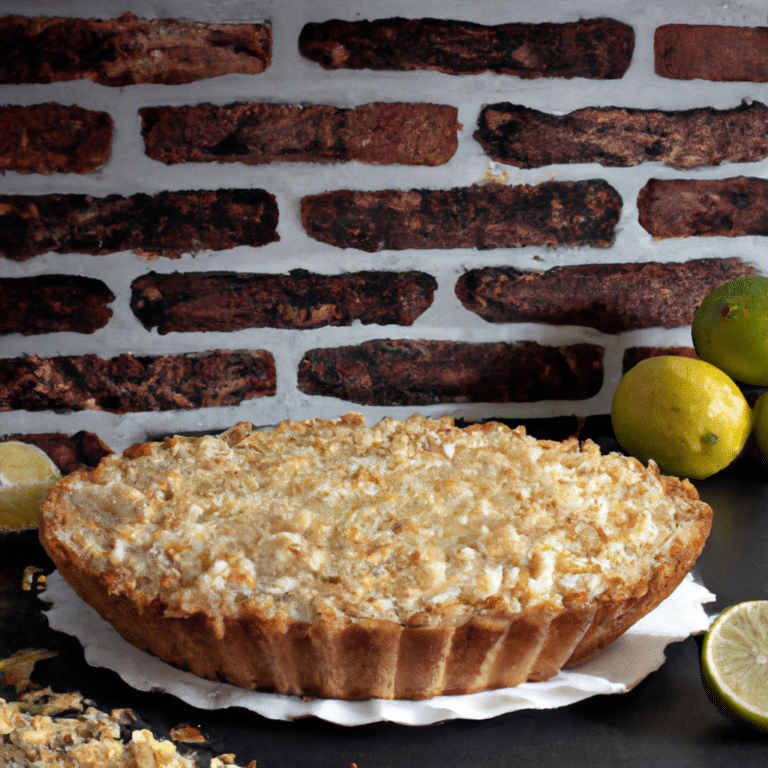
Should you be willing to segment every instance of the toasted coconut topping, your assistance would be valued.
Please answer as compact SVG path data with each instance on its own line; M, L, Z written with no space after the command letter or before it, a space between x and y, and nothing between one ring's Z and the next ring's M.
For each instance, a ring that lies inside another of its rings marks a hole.
M178 438L136 446L121 456L107 456L96 470L72 474L49 495L44 510L44 536L52 533L106 581L114 593L141 595L141 601L160 600L166 615L236 616L243 610L304 621L330 616L382 618L406 624L418 614L426 625L456 625L471 615L513 616L526 609L576 607L603 595L624 599L642 594L656 563L669 559L695 535L704 506L689 483L669 483L655 468L617 454L604 455L594 443L540 441L495 422L459 429L449 417L433 420L416 415L404 422L388 419L368 428L358 413L340 419L282 423L273 430L257 431L242 423L219 436Z

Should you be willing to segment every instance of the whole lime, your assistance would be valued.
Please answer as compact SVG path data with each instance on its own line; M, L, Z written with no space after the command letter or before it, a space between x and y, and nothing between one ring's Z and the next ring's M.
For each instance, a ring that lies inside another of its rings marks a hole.
M722 370L735 380L754 385L768 386L768 278L757 275L734 279L726 283L709 294L696 310L692 326L693 344L699 356Z
M678 356L660 356L643 360L624 374L614 394L611 410L611 419L616 438L625 451L645 463L653 459L664 473L694 479L707 478L729 465L743 449L751 430L751 410L739 387L721 370L702 360Z

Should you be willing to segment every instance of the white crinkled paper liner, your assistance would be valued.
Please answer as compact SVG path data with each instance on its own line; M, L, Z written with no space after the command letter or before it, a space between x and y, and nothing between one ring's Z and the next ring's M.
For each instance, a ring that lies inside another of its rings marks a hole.
M456 696L443 696L421 701L390 700L346 701L323 699L304 700L300 697L250 691L227 684L209 681L175 668L129 644L89 606L80 599L57 571L49 577L43 599L51 605L46 611L49 624L53 629L75 636L83 646L86 660L91 666L113 669L128 685L138 690L168 693L199 709L244 708L271 719L286 720L313 716L337 724L350 726L386 721L409 725L426 725L457 718L480 720L522 709L543 709L561 707L595 695L626 692L664 663L666 645L706 630L711 622L702 605L716 597L689 574L674 593L598 656L574 670L561 672L549 681L522 684L517 687Z

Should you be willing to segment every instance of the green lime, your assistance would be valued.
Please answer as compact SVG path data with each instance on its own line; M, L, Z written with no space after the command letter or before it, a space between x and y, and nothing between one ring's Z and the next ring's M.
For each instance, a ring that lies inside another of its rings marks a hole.
M724 714L761 730L768 731L768 600L758 600L735 605L725 610L713 623L705 636L701 657L702 677L707 695Z
M692 326L692 335L694 347L701 358L715 365L737 381L755 385L768 386L768 278L755 275L729 281L708 295L696 310Z
M35 446L16 441L0 442L0 531L17 531L38 526L40 519L40 508L50 486L60 478L58 469L45 452Z
M616 438L625 451L645 463L653 459L664 473L694 479L707 478L729 465L743 449L751 430L751 410L739 387L722 371L705 361L681 356L659 356L641 361L623 376L615 392L611 409L611 419Z

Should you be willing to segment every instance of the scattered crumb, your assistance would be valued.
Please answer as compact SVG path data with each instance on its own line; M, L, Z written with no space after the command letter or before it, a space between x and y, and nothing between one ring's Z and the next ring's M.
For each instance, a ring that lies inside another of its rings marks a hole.
M35 566L28 566L24 569L22 581L22 589L25 591L31 591L37 582L38 584L46 578L43 576L38 578L38 574L42 573L42 569Z
M206 737L202 734L198 728L188 724L181 724L170 731L171 738L176 742L193 743L202 743L207 741Z
M46 690L27 695L23 701L9 703L0 698L0 764L9 768L139 768L199 768L194 755L181 755L171 741L155 738L148 729L128 730L136 718L130 710L113 710L111 714L106 714L91 706L84 708L81 694L54 694ZM211 759L210 768L236 767L234 754L225 754ZM247 768L256 768L254 760Z
M15 653L6 659L0 659L0 682L7 686L14 686L17 697L31 686L30 678L36 661L55 657L57 653L53 651L34 649L25 649Z
M505 184L509 182L510 175L506 170L499 173L494 173L494 166L490 164L481 182L482 183L500 183Z

